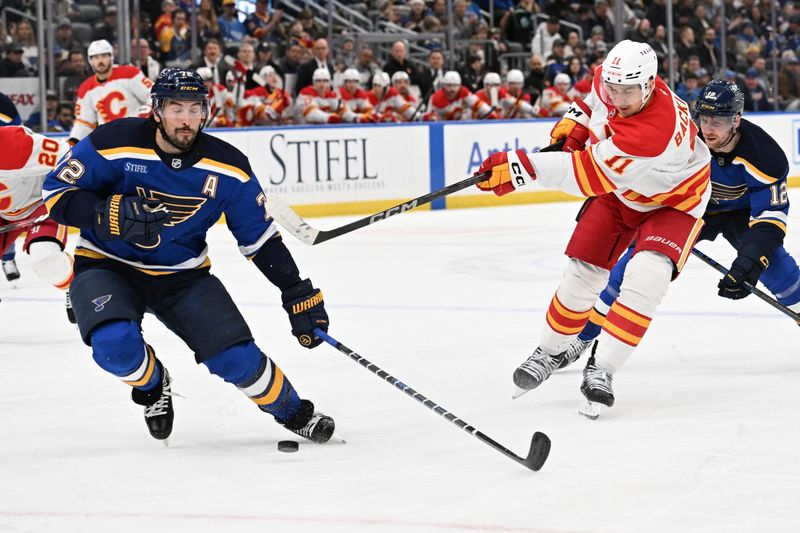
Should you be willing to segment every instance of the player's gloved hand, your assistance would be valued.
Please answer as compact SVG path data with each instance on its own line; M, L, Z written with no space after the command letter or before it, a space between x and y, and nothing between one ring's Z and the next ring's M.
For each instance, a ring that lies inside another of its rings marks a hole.
M106 241L119 239L147 246L153 246L158 244L161 230L171 219L170 211L160 201L136 196L124 196L118 193L96 204L94 229L100 239Z
M327 123L332 124L337 124L342 122L342 121L341 117L337 114L335 113L331 113L327 119Z
M492 111L488 113L485 118L489 120L499 119L500 118L497 112L493 111Z
M376 122L376 118L373 114L365 113L358 116L357 123L372 123Z
M535 180L536 176L525 151L521 149L514 151L493 153L483 161L478 171L479 173L490 171L491 175L487 181L479 182L476 187L484 191L493 191L497 196L502 196L511 192L517 188Z
M313 288L310 280L306 279L283 291L282 296L283 306L289 316L292 335L296 337L301 345L307 348L313 348L320 344L323 340L312 333L314 328L319 328L324 331L328 331L329 319L324 307L323 295L320 290Z
M769 266L769 261L759 247L754 244L748 244L741 249L737 257L732 264L727 275L721 279L718 285L718 295L728 299L736 300L744 298L748 296L750 292L744 285L744 281L754 286L757 282L761 274Z
M551 139L550 144L554 144L562 140L566 141L562 150L566 152L572 152L584 149L587 140L589 136L589 131L586 127L571 119L567 118L562 118L553 128L550 133Z

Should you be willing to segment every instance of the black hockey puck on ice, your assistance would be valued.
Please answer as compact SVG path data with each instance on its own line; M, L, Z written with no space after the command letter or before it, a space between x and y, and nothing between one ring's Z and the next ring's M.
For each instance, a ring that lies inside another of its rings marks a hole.
M299 442L286 440L278 442L278 450L282 452L297 452L299 448Z

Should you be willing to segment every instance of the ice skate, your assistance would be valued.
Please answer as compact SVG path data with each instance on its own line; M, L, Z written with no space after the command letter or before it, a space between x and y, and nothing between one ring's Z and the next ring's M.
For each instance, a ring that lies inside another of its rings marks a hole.
M134 403L144 406L144 418L149 431L153 438L164 441L166 447L173 427L174 411L172 402L171 379L167 370L161 363L157 362L161 369L161 383L150 391L143 391L134 387L132 391L132 398Z
M588 361L584 371L584 378L580 390L584 396L585 400L579 409L579 413L593 420L597 418L604 407L612 407L614 403L614 396L612 386L613 375L607 371L595 365L594 355L592 355Z
M64 293L66 294L65 299L65 303L67 316L70 323L75 324L77 322L74 311L71 301L70 295L68 290Z
M546 380L559 365L565 354L565 352L556 355L545 352L541 347L537 347L533 354L526 359L515 371L513 375L513 380L516 387L512 395L514 399L539 386L542 382Z
M564 368L571 364L580 358L587 349L591 346L593 339L584 341L576 337L572 342L564 353L565 355L558 368L559 370Z
M13 282L20 278L21 276L14 258L9 260L2 260L2 268L7 281Z
M335 426L334 420L329 416L314 410L314 405L310 400L302 400L300 409L291 420L280 422L289 430L298 435L313 442L321 444L329 441L334 434Z

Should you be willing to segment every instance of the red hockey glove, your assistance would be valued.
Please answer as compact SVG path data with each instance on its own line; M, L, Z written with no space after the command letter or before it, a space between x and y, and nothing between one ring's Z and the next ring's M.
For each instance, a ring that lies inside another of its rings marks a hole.
M500 118L497 112L493 111L491 111L491 112L487 114L485 118L491 120Z
M338 114L334 113L331 113L327 119L327 123L332 124L337 124L342 122L341 118Z
M497 196L502 196L511 192L517 188L535 180L536 176L525 151L520 149L515 151L507 152L495 152L483 161L479 169L479 173L487 171L491 172L490 178L486 181L477 183L478 188L484 191L492 190Z
M550 145L563 140L565 141L563 151L568 152L572 152L584 149L587 140L589 136L589 130L584 126L569 118L564 118L553 127L550 134L551 138Z

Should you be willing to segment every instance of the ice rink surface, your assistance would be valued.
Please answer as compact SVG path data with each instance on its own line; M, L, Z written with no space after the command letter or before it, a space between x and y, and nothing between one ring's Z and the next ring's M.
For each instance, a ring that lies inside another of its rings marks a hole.
M464 531L513 532L797 532L800 515L800 436L797 401L800 366L800 328L754 296L735 303L716 296L717 273L694 257L673 285L638 351L615 377L616 405L593 422L578 415L581 362L513 402L511 372L536 346L546 310L565 262L562 252L573 227L577 203L407 214L311 248L285 236L304 274L324 291L334 337L522 456L535 429L546 432L554 443L549 460L538 474L527 470L445 421L325 344L308 352L291 337L278 292L241 256L224 225L210 232L212 272L223 280L245 315L262 350L275 359L301 393L334 418L346 444L321 446L302 443L297 454L277 452L277 441L293 437L238 392L194 363L189 349L152 317L145 318L144 333L174 378L176 422L169 449L151 438L126 386L98 368L66 318L60 293L38 281L20 253L22 277L16 289L0 281L0 347L3 383L0 398L0 532L238 532L263 531L386 532ZM727 266L734 255L725 243L703 243L698 247ZM786 248L800 256L800 217L795 210ZM330 229L356 217L312 220L318 228Z

